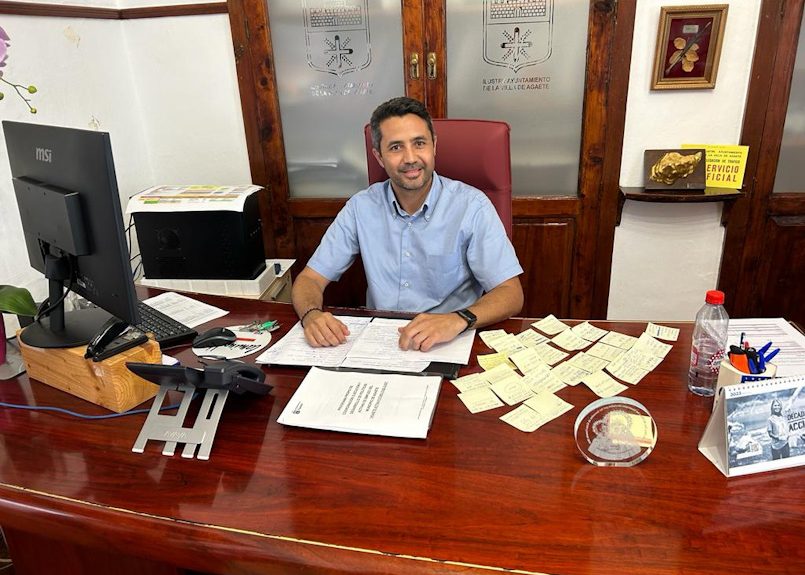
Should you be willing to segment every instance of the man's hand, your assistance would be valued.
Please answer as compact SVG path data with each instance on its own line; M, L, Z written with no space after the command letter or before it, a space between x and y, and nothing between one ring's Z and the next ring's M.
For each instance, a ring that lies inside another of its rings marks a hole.
M399 347L404 350L412 349L426 352L435 344L451 341L458 335L464 331L468 323L456 313L438 314L423 313L418 315L409 323L405 327L399 328L400 335Z
M305 338L310 345L314 347L327 347L340 345L345 342L347 337L350 333L348 328L340 321L334 317L331 313L318 310L313 310L304 318L303 325Z

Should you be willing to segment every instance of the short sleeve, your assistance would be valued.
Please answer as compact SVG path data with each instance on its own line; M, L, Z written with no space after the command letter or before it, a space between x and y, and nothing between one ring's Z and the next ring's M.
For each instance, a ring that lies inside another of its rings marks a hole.
M336 217L325 233L320 244L309 261L307 265L315 271L331 281L338 281L343 274L352 264L360 251L359 246L354 202L350 199Z
M467 258L468 264L473 274L485 292L489 292L502 283L523 273L521 266L501 220L491 202L485 195L481 195L478 200L479 206L470 220L471 227L470 234L470 240L467 251Z

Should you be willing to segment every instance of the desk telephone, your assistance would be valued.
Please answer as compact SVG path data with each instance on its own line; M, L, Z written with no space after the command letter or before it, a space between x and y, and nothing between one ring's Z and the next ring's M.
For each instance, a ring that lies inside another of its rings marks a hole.
M90 358L96 363L116 354L146 342L148 338L145 333L134 327L129 328L129 324L112 316L101 328L97 334L88 345L84 357L88 359Z

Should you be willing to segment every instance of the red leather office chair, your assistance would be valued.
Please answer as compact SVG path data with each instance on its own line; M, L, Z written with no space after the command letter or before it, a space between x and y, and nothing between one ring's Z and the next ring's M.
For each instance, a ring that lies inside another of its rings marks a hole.
M509 125L502 121L466 119L433 119L433 125L437 140L435 169L439 175L464 182L481 190L488 196L498 213L509 238L512 236L512 196ZM389 177L373 156L370 125L365 125L365 136L369 184L385 180Z

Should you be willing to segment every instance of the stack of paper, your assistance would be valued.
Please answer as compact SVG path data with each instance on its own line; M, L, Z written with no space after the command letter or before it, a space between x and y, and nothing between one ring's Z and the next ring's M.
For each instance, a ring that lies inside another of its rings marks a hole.
M309 372L279 417L278 422L285 425L335 431L413 438L426 438L433 417L442 379L437 376L419 376L395 374L372 374L341 370L327 370L314 367Z

